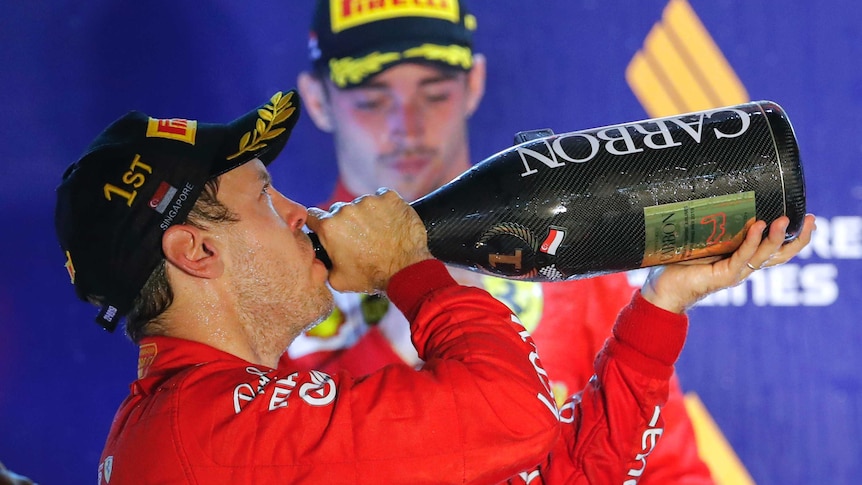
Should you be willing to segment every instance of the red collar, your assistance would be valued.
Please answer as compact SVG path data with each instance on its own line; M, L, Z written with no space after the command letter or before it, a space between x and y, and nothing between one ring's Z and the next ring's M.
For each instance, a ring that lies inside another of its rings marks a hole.
M202 343L174 337L156 336L152 336L142 339L139 350L138 373L139 379L156 376L204 363L216 361L234 361L239 364L248 363L241 358Z

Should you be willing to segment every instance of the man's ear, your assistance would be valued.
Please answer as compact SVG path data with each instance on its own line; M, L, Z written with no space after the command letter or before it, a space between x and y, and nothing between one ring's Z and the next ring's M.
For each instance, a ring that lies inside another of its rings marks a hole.
M476 53L473 57L473 64L467 75L468 90L467 107L467 111L468 117L472 115L478 107L484 95L486 78L486 59L484 55Z
M305 109L314 123L320 130L331 134L333 130L333 121L328 96L326 91L325 80L320 79L309 72L304 71L299 74L297 81L297 87Z
M192 226L179 224L168 228L162 236L162 248L166 258L171 264L187 274L197 277L209 279L218 277L222 274L224 267L217 243L207 232Z

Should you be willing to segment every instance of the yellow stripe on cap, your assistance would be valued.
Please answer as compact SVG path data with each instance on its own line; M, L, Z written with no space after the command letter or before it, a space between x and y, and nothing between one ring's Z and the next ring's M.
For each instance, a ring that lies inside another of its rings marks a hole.
M330 77L334 84L340 88L350 85L358 85L371 76L380 72L388 65L399 61L411 59L423 59L431 61L445 63L455 67L467 70L472 67L472 52L470 48L454 44L447 46L431 44L425 44L421 46L408 49L402 52L374 52L359 58L347 57L339 59L333 59L329 60Z
M331 80L341 89L350 84L358 84L371 75L380 72L385 64L395 62L401 59L401 54L396 52L383 53L379 52L373 52L363 57L359 58L347 57L339 59L330 59L329 63Z
M431 44L424 44L421 46L409 49L403 52L403 58L422 58L427 60L447 63L447 64L467 70L471 68L473 58L471 49L467 47L456 45L443 46Z

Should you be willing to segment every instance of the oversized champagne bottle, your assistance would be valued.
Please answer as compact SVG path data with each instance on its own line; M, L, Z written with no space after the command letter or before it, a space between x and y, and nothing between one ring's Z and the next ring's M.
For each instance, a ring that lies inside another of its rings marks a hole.
M435 257L452 265L507 278L553 282L730 253L740 245L747 228L758 218L770 223L784 214L790 218L786 240L797 237L805 216L805 188L797 143L790 121L780 106L767 100L705 111L560 134L529 132L519 134L524 142L489 157L444 186L411 204L427 227L430 250Z

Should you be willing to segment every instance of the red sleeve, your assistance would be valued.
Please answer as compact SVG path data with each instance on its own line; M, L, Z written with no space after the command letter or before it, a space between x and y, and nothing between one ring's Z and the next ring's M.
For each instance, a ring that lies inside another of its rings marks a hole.
M557 419L545 372L540 366L532 339L509 308L478 288L457 286L445 267L437 261L427 261L422 271L405 271L395 276L388 291L389 298L410 321L414 344L423 362L422 383L430 386L446 382L459 392L450 394L455 400L430 407L427 426L442 439L423 444L415 466L440 470L451 468L450 456L434 464L435 446L443 456L461 448L455 456L463 454L466 482L493 483L504 479L523 467L512 467L513 461L539 463L546 454L558 433ZM441 290L429 291L429 287L442 286Z
M543 364L555 386L555 392L563 393L558 398L564 398L584 388L594 373L593 364L596 356L606 341L621 310L628 305L635 290L629 284L625 275L621 272L592 278L542 284L543 309L540 322L532 333L539 350Z
M649 455L663 433L664 422L661 409L668 397L669 380L673 372L673 365L682 349L687 331L687 316L665 311L650 304L636 292L630 304L621 313L613 330L613 337L608 340L595 361L595 376L583 391L565 403L561 411L563 426L562 437L540 469L545 483L626 483L641 477Z
M609 335L620 310L628 304L634 291L624 274L616 273L598 277L543 285L544 309L541 322L533 333L543 364L549 375L559 403L570 394L584 388L595 371L593 367L595 356L602 348ZM661 410L665 425L660 444L649 456L649 464L639 483L643 485L657 485L670 483L692 485L710 485L714 483L708 468L699 456L692 424L685 408L683 393L675 373L671 378L667 402Z

